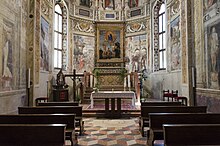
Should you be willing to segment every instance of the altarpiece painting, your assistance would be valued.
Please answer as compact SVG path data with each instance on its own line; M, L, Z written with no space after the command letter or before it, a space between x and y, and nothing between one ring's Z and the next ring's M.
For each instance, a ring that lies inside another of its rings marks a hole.
M97 52L96 50L97 56L97 62L123 62L124 51L123 46L124 41L123 40L124 36L123 38L124 33L123 24L115 24L117 23L109 24L105 24L101 23L103 24L97 24Z

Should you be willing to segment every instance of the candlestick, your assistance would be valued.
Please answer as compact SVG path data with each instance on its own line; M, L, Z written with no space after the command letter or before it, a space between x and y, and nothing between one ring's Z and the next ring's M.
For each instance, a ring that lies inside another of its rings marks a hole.
M27 83L28 81L28 86L26 87L30 88L30 68L28 68L28 78Z

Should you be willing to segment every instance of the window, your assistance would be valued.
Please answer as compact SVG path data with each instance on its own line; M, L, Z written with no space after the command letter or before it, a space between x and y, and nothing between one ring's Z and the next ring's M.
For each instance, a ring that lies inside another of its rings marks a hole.
M162 69L166 69L167 64L166 59L166 38L165 25L166 27L165 18L165 4L162 4L160 8L159 13L158 20L159 18L159 23L158 28L159 26L159 33L158 31L159 35L159 69L164 70Z
M62 14L62 10L59 4L56 4L55 7L54 24L54 68L56 69L60 69L62 66L62 37L63 39L62 24L63 18Z
M153 31L154 37L154 57L153 61L154 67L154 71L165 70L167 66L167 62L166 47L166 40L167 42L166 35L166 23L165 17L166 19L165 8L164 0L158 0L155 5L154 10L153 16L154 18L154 27Z
M56 4L55 6L54 17L54 68L57 69L61 69L65 70L67 69L68 59L68 32L68 13L66 5L64 1L60 1L62 2Z

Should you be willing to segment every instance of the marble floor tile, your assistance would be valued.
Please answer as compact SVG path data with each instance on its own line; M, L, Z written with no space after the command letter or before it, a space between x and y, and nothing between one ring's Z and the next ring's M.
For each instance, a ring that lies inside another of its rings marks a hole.
M102 119L90 118L86 118L84 119L85 125L85 131L83 135L82 136L78 136L78 146L100 146L129 146L135 146L135 145L139 146L146 145L146 137L142 137L139 131L139 129L138 118L124 119Z

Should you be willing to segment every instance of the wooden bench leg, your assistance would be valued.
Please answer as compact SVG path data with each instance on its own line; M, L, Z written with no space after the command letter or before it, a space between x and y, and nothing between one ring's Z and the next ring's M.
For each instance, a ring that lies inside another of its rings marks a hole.
M71 146L77 145L78 143L78 135L74 132L73 131L72 136L70 139L71 143Z
M82 120L80 120L80 136L82 136L84 131L84 121Z

